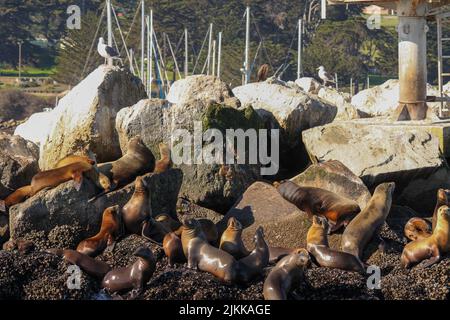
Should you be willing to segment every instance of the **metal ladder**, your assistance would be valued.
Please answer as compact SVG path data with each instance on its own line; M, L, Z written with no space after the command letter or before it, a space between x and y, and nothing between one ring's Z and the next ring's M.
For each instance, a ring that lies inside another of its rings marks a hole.
M444 77L450 77L450 73L443 72L443 59L450 59L450 55L444 55L442 51L443 51L442 44L443 41L450 41L450 37L442 37L442 24L446 22L450 22L448 19L450 19L450 12L445 12L447 13L436 14L437 32L438 57L438 88L440 96L440 100L439 115L440 118L444 117L444 111L446 114L449 110L446 105L444 105L445 100L443 92L443 81Z

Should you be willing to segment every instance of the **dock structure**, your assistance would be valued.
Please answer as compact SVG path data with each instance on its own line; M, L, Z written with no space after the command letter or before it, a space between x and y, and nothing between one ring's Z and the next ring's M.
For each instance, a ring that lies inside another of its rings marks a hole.
M450 12L450 0L328 0L328 4L332 5L347 4L358 4L377 5L389 9L395 10L399 20L397 29L399 40L398 46L399 56L399 77L400 93L398 106L394 116L395 120L423 120L427 118L428 109L426 88L427 84L426 35L428 31L427 20L444 12Z

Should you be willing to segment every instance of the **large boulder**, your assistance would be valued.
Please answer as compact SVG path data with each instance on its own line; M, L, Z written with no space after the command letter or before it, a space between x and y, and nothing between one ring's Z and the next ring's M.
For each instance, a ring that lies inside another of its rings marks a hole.
M211 101L215 103L222 103L239 108L239 101L234 96L228 85L217 77L205 75L192 75L174 82L171 87L167 96L167 100L172 104L183 104L192 100L201 100L205 102Z
M47 234L56 228L66 225L77 225L83 230L82 235L75 235L79 237L87 237L96 234L100 228L102 214L105 208L115 205L123 206L128 202L134 190L134 182L121 189L112 192L91 202L87 202L96 192L95 185L85 178L79 192L75 189L73 181L66 182L48 191L44 190L22 203L10 208L10 231L12 239L23 237L31 232L43 232ZM177 169L172 169L161 174L150 173L144 176L144 180L148 185L151 197L150 204L154 215L164 212L176 217L176 204L183 174Z
M341 120L347 120L370 117L369 115L350 104L351 99L350 95L346 93L340 92L335 89L327 87L321 87L318 93L318 97L335 106L338 111L334 121Z
M46 111L33 114L29 117L27 121L17 126L14 132L14 135L18 135L25 139L33 142L39 146L46 140L50 133L51 125L53 121L56 114L50 111Z
M436 189L450 187L450 182L448 178L449 170L441 153L439 145L439 139L429 132L429 128L419 126L411 127L399 124L356 121L344 121L330 124L305 131L302 136L307 150L313 162L321 162L329 160L338 160L363 180L368 187L372 189L381 182L392 181L396 182L396 195L399 204L405 204L420 212L432 210L435 200Z
M333 192L349 199L355 200L359 205L361 209L364 209L371 197L371 194L360 178L338 160L329 160L324 162L311 165L305 171L290 180L301 186L321 188Z
M264 229L264 234L266 240L270 246L278 246L290 248L301 247L306 247L306 236L311 223L306 213L300 210L294 205L283 198L279 193L276 188L269 184L262 182L256 182L251 185L217 225L220 234L225 230L229 218L234 217L240 221L245 229L243 232L242 237L247 248L254 248L253 237L257 228L261 225ZM335 248L338 244L335 241L336 236L331 236L329 240Z
M52 112L52 122L46 125L50 126L48 136L40 147L40 158L39 162L41 169L46 170L51 168L62 158L81 149L86 148L96 154L98 162L105 162L117 159L122 155L119 145L119 140L115 128L115 120L117 112L121 109L134 104L147 96L143 85L139 79L131 74L128 70L102 65L95 70L69 92L65 97L61 99L57 107Z
M303 130L326 124L333 121L337 113L336 107L321 100L317 99L301 90L279 81L268 81L248 84L234 88L233 92L243 105L251 105L263 118L271 121L275 121L274 127L278 127L282 129L285 135L284 142L291 147L297 147L300 143L299 136Z
M391 79L380 85L372 87L372 88L360 91L359 93L352 97L351 104L360 110L372 116L377 116L390 117L397 107L399 100L399 81L396 79ZM427 95L432 96L440 96L439 90L427 83ZM430 102L426 104L437 114L440 106L440 102L436 102L432 103Z
M21 187L29 184L32 178L39 170L38 162L39 156L39 149L35 144L18 136L13 136L0 132L0 199L4 198L15 190Z
M132 107L121 110L117 116L116 127L122 149L125 153L127 142L133 137L139 134L148 148L158 157L159 153L158 143L165 142L174 146L178 145L178 141L172 141L174 130L187 130L188 134L194 135L194 123L200 125L203 134L207 129L218 129L223 133L228 129L259 129L264 125L258 115L251 107L241 110L221 104L217 104L210 101L193 100L186 103L173 105L167 108L165 101L152 99L142 101ZM184 175L181 193L194 202L201 205L221 211L226 211L245 190L249 185L259 178L260 165L230 164L228 169L232 173L226 177L220 174L221 165L217 164L195 163L190 164L185 162L176 164L182 170ZM203 142L203 147L207 146L208 142Z
M295 84L307 93L318 94L319 90L323 87L318 81L311 77L303 77L295 80Z

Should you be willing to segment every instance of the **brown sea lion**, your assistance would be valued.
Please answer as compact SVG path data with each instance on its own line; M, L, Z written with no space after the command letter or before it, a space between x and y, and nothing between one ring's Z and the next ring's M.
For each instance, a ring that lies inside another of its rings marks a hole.
M366 245L376 232L377 234L390 211L395 184L393 181L388 183L383 183L377 186L370 200L364 210L357 215L347 226L342 235L341 242L342 251L352 254L360 259Z
M146 247L139 247L133 254L138 258L131 266L114 269L108 272L103 279L102 283L102 287L106 289L110 293L119 293L133 289L133 295L142 292L144 286L152 276L156 268L156 261L151 250Z
M181 222L178 221L172 218L170 215L163 213L164 214L160 214L155 217L155 220L165 226L165 228L173 232L177 231L182 225ZM180 230L179 236L181 236L181 232Z
M250 253L245 247L242 238L242 234L243 228L241 224L236 218L232 217L228 219L227 228L223 233L221 237L220 242L219 248L231 254L234 258L238 260L249 255Z
M263 290L264 300L287 300L288 294L291 290L299 285L303 279L305 270L309 267L311 263L309 254L306 249L299 249L297 253L291 254L281 259L271 271L264 282Z
M212 274L224 283L233 283L236 281L237 271L237 262L231 255L224 251L214 247L207 242L206 237L201 227L200 222L194 219L187 219L183 220L184 226L181 237L183 251L188 261L188 267L194 269L198 269Z
M450 206L449 199L450 190L446 189L438 189L437 194L437 199L432 219L432 231L434 230L437 222L437 215L438 209L442 206Z
M167 229L165 225L161 223L156 221L154 218L151 217L149 218L143 222L143 226L142 228L141 235L148 240L160 246L162 246L163 240L166 234L170 233L172 231L169 229Z
M352 254L331 249L330 250L327 237L328 223L324 217L317 216L313 216L313 222L307 234L307 250L315 259L320 266L325 267L341 269L341 270L354 271L361 273L365 272L364 266L359 259Z
M111 179L113 186L118 187L124 186L134 180L138 176L153 171L155 163L154 156L141 140L140 136L137 136L129 140L127 152L118 160L111 162L99 164L98 167L100 171Z
M107 247L113 246L117 238L121 235L123 231L120 210L118 205L104 209L102 217L102 221L100 231L94 236L90 238L84 240L80 242L77 248L77 251L83 254L90 256L95 256L101 253Z
M271 263L275 263L285 256L292 254L299 251L298 250L301 248L291 248L277 247L269 246L269 262Z
M431 228L426 220L425 220L421 218L414 217L414 218L409 219L407 223L405 224L404 231L405 236L412 241L421 240L430 236L431 236L432 232Z
M160 156L160 160L156 161L154 173L162 173L172 168L173 163L171 159L171 151L168 145L164 143L160 143L159 146Z
M247 283L251 280L257 276L262 274L264 269L268 264L270 255L268 246L264 238L263 227L258 227L255 233L254 238L255 247L253 251L248 255L238 261L238 281L243 283Z
M76 265L82 270L88 274L94 277L101 279L110 271L110 266L104 262L93 258L89 256L74 250L62 249L47 249L46 252L60 256L64 258L64 260L71 264Z
M141 176L137 176L135 180L134 188L134 192L130 200L126 203L122 209L122 214L123 220L126 230L128 233L141 235L142 230L144 222L151 217L151 209L150 204L149 193L147 185Z
M306 212L309 216L316 215L322 215L328 219L330 226L329 233L337 230L342 226L346 226L355 215L360 212L360 208L357 202L340 196L332 192L323 189L312 187L301 187L291 181L287 180L280 183L277 187L277 189L284 198L295 205L301 210Z
M267 79L270 68L271 67L267 64L262 64L258 70L257 75L257 82L262 82L266 80Z
M16 250L21 254L27 254L34 250L35 246L33 242L28 240L20 239L15 240L11 239L9 240L3 244L3 250L7 251L11 251Z
M428 267L439 261L442 254L450 252L450 208L447 206L441 206L438 210L436 217L436 224L432 234L430 237L420 240L412 241L405 246L401 256L401 265L406 268L408 268L414 264L420 263L421 267Z
M76 189L80 190L83 179L83 173L92 170L93 166L91 164L84 162L76 162L62 167L38 173L32 178L30 185L18 189L5 199L3 205L0 204L0 210L7 207L23 202L27 197L31 197L40 191L47 188L53 188L61 184L70 180L74 180Z
M96 165L96 161L88 156L80 155L69 155L64 158L58 161L54 168L60 168L65 166L71 164L78 162L83 162L88 163L92 165Z
M172 266L176 263L182 263L186 262L186 258L184 254L183 249L182 243L180 237L175 234L174 232L169 232L171 233L166 234L163 240L163 247L165 254L168 258L169 265Z

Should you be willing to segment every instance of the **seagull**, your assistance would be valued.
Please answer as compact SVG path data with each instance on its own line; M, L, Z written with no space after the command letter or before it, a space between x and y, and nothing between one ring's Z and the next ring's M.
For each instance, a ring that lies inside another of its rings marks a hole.
M106 59L110 58L115 59L121 60L121 57L120 59L119 54L116 49L112 47L105 44L105 41L103 37L100 37L99 40L97 48L98 53L103 57L105 58L105 65L106 63Z
M324 84L322 85L326 86L327 82L335 83L333 77L326 72L324 67L322 66L321 66L317 68L318 72L319 70L318 75L321 80L323 80Z

